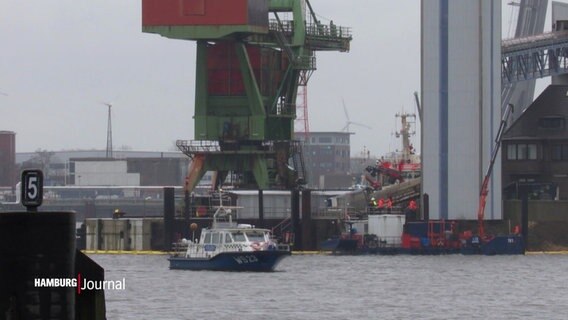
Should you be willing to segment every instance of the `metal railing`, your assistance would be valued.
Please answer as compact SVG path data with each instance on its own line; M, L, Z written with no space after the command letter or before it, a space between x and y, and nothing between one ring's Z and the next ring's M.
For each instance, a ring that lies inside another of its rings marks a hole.
M241 243L215 244L175 243L173 245L173 255L177 257L206 258L210 258L218 254L226 252L243 252L264 251L268 251L270 245L275 245L278 251L290 251L290 246L286 244L273 244L265 243L259 250L254 250L249 244Z
M192 155L196 153L215 152L221 152L221 147L218 140L177 140L176 145L183 153L187 155L191 154ZM298 140L267 140L261 142L259 150L266 151L275 151L274 147L276 143L285 142L290 143L291 152L292 151L296 152L301 149L302 141Z
M544 47L552 45L559 42L564 42L568 37L568 31L553 31L540 34L517 38L507 39L502 40L502 53L508 53L514 51L529 49L532 49L540 46Z
M294 65L297 69L308 70L316 70L317 66L316 62L317 60L315 56L298 56L296 60L294 64Z
M274 234L282 235L282 233L290 227L292 222L291 221L291 217L288 217L286 218L273 227L271 228L271 232L274 236Z
M328 24L314 23L306 23L306 35L309 36L325 37L330 38L352 38L352 31L350 27L345 27L336 25L332 23ZM279 31L285 33L294 33L294 21L290 20L280 20L280 24L277 19L270 19L269 24L269 31Z
M341 208L319 208L318 210L312 211L311 216L312 219L329 219L333 220L338 219L345 219L347 215L346 214L345 209Z
M403 208L397 207L393 207L389 209L387 208L377 208L369 207L368 210L368 214L373 214L377 215L382 214L404 214L405 210Z
M253 251L248 245L242 244L197 244L189 243L187 247L185 254L181 254L182 257L201 258L209 258L223 252L228 252Z
M279 101L276 105L276 109L275 114L279 116L294 116L296 111L296 104L295 102L291 103L287 102L283 102Z
M208 140L177 140L176 145L180 151L189 156L193 156L195 153L214 152L220 152L220 146L218 141Z
M377 245L379 248L400 247L402 243L402 240L400 236L391 236L389 237L385 236L381 236L383 237L378 237L378 241Z
M530 80L550 76L565 74L568 70L568 32L564 31L558 31L514 39L502 40L501 72L502 84L505 86L518 81Z
M350 39L352 36L351 28L347 27L338 26L333 24L328 25L318 24L311 23L306 25L306 33L308 36L312 36L332 38L341 38Z

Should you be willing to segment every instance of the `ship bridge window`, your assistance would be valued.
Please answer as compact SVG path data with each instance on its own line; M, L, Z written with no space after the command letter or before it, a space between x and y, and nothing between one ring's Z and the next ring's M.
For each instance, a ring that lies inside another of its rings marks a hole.
M233 240L230 234L228 233L225 234L225 239L224 243L232 243L233 241Z
M235 232L233 233L232 234L232 238L233 238L235 242L243 242L247 240L242 232Z
M211 233L207 233L205 236L204 243L207 244L211 243Z
M254 242L261 242L265 240L263 232L255 231L251 231L253 232L247 232L246 234L249 241Z
M212 242L213 244L217 244L221 243L221 236L220 234L216 232L217 233L212 233Z

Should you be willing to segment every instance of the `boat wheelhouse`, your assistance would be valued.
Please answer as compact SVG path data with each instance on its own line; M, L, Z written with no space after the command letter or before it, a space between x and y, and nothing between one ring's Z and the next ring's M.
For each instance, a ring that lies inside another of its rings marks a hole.
M271 237L271 230L255 227L248 224L238 224L232 221L232 208L220 206L214 214L212 228L203 228L199 241L184 240L176 244L176 249L173 255L169 258L170 264L170 269L235 271L273 271L278 263L286 256L290 254L290 246L279 244Z

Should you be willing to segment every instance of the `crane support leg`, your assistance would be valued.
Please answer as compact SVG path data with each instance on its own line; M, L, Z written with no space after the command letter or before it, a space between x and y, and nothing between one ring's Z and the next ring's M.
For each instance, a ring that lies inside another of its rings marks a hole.
M252 171L257 184L259 190L264 190L268 189L269 176L268 174L266 158L259 155L255 155L253 159L253 166Z
M188 173L185 182L184 191L190 193L192 192L195 187L203 177L206 171L204 166L206 158L205 154L196 154L193 159L188 169Z

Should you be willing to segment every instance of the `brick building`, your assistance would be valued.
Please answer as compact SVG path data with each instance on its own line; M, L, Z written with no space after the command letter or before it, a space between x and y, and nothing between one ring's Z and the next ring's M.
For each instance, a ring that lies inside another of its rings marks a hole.
M345 188L351 186L352 180L350 166L350 132L310 132L309 137L309 141L304 146L304 156L306 163L306 169L308 177L308 185L312 187L325 188ZM302 134L295 135L303 141L304 137Z

